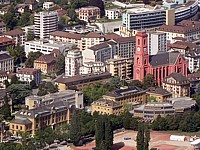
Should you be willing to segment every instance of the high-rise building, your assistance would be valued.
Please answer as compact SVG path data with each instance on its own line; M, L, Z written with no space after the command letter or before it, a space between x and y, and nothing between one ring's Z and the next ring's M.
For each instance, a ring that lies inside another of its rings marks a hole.
M57 30L58 26L58 16L57 12L51 11L47 11L49 12L44 11L44 12L35 13L34 16L35 32L35 36L37 36L41 38L41 39L48 38L51 31L52 32L53 32Z
M149 55L154 55L161 52L166 52L167 50L167 46L166 33L153 32L149 32L148 35L148 49Z
M71 77L79 74L79 69L81 65L82 67L82 63L83 61L81 51L77 50L70 50L66 56L65 59L65 76L71 76Z

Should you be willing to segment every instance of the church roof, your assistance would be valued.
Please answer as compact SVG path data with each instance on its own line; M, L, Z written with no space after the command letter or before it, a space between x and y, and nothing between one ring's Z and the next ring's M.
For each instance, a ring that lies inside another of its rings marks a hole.
M162 53L155 55L151 55L150 58L150 64L153 66L161 66L169 64L175 64L177 60L180 55L180 53L175 51L176 52L168 52Z

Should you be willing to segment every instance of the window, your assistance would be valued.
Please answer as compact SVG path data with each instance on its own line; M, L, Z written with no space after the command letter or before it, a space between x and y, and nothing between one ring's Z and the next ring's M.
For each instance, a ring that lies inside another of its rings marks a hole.
M137 64L139 64L139 58L137 58Z
M140 39L138 39L138 45L140 45Z
M146 39L144 39L144 45L146 45Z

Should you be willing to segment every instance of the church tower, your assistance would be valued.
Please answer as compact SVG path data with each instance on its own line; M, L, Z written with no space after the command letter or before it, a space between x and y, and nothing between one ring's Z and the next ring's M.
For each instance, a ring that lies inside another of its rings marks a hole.
M145 75L149 73L149 63L148 46L148 35L144 32L138 32L136 35L136 48L134 56L134 67L133 78L134 80L138 80L142 82L145 76Z

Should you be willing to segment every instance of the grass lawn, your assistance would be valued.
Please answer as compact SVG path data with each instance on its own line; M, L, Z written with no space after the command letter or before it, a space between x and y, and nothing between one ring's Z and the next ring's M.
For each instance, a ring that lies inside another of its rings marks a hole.
M166 133L175 135L179 135L190 136L195 136L195 135L199 137L200 137L200 131L196 132L189 132L175 131L161 131L159 132Z

